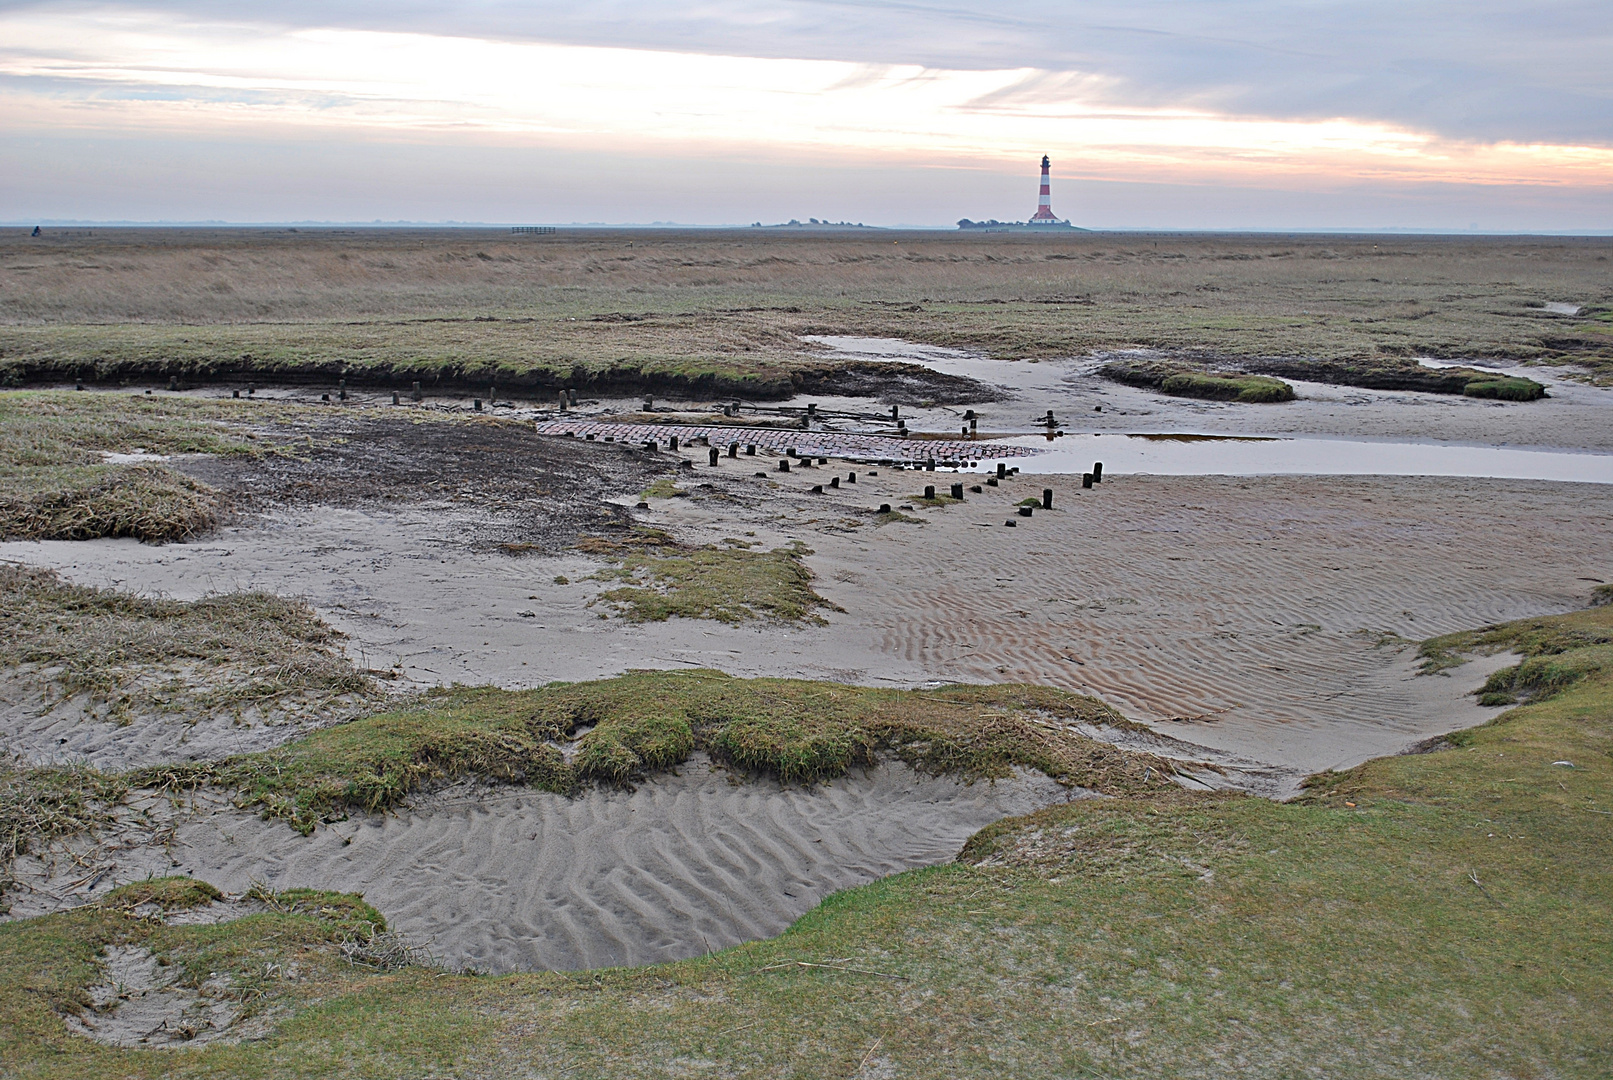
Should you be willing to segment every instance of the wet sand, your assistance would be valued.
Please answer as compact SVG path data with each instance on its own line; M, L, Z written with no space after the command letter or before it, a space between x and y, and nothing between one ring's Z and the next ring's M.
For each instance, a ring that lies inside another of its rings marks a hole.
M126 542L0 544L0 557L59 567L71 581L186 597L241 587L302 594L351 638L349 652L370 667L397 662L416 683L491 683L514 688L610 675L635 667L712 666L737 675L791 675L874 685L1033 681L1091 693L1171 735L1302 773L1349 766L1490 716L1465 697L1478 669L1424 678L1404 642L1497 621L1576 608L1613 565L1613 488L1585 485L1421 478L1114 478L1087 492L1071 479L1018 478L951 508L910 512L924 523L876 526L857 511L912 495L941 474L881 472L835 494L809 495L812 472L759 481L701 467L690 497L656 501L644 518L694 542L753 532L766 545L805 541L820 593L840 607L823 626L603 620L588 603L604 585L584 579L601 565L581 555L520 558L467 550L454 539L453 511L297 511L194 544L158 548ZM111 766L175 752L212 757L274 736L243 727L157 738L92 722L42 734L14 719L8 723L11 746L36 761L84 758ZM1014 502L1053 487L1056 509L1005 527Z

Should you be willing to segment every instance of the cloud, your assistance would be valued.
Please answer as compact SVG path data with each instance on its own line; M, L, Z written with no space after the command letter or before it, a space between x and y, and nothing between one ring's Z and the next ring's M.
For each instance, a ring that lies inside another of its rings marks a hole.
M1477 0L1086 0L1017 0L1013 3L845 2L838 0L710 0L685 4L624 0L580 4L522 0L315 3L310 0L247 1L229 5L230 18L291 28L342 28L782 59L812 59L964 70L1034 69L1103 79L1115 104L1196 109L1285 120L1348 119L1404 127L1452 140L1613 146L1613 6L1602 0L1540 0L1527 4ZM218 19L217 4L182 0L123 6L199 21ZM0 9L71 10L57 5L0 4Z
M1350 206L1362 206L1375 189L1424 214L1436 204L1406 192L1491 189L1466 203L1494 208L1502 190L1547 226L1607 227L1613 139L1559 137L1522 123L1505 138L1336 107L1353 79L1388 84L1389 76L1328 67L1327 52L1304 53L1281 11L1244 1L1171 6L1178 24L1166 28L1098 23L1127 12L1086 4L1084 28L1057 23L1033 0L1008 15L964 6L835 4L797 0L671 8L619 1L576 14L558 7L488 3L464 7L343 5L339 20L293 1L270 9L240 3L223 15L200 5L74 7L0 2L0 137L16 148L0 183L11 203L62 217L142 216L62 200L159 207L193 187L222 207L198 216L261 220L288 187L304 209L270 215L316 218L383 190L379 181L353 187L367 160L384 172L444 155L482 161L481 188L518 194L535 162L627 161L651 178L688 177L687 195L669 204L652 181L616 217L714 222L767 218L774 204L727 183L739 162L765 163L773 176L836 177L821 210L837 218L942 223L960 216L1023 216L1018 192L1043 151L1054 156L1056 192L1148 185L1187 208L1186 190L1289 192L1269 210L1315 204L1305 221L1336 221L1328 193L1349 190ZM424 219L466 218L463 182L442 191L389 174L397 205ZM540 214L510 202L506 219L592 219L590 196L545 167L550 192L572 192ZM139 184L173 185L146 149L201 163L175 191L138 192ZM1234 10L1268 17L1239 36L1204 23ZM1438 90L1459 103L1456 77L1419 69L1424 104ZM124 184L67 183L104 146L100 171ZM882 202L868 178L901 176L913 193ZM789 218L811 184L778 182ZM230 160L174 151L176 146L217 146ZM243 172L254 179L230 192L211 181ZM1329 7L1305 7L1311 27ZM1566 81L1572 65L1542 65ZM1144 3L1136 12L1162 14L1168 6Z

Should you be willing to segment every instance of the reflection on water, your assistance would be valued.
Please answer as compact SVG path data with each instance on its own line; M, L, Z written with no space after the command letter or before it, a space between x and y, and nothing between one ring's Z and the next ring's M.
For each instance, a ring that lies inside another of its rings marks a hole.
M1051 449L1041 436L1010 441L1043 451L1015 462L1024 473L1084 473L1097 461L1103 462L1105 475L1128 474L1252 476L1257 475L1367 475L1480 477L1600 483L1613 483L1613 454L1424 443L1316 438L1229 437L1185 433L1138 435L1091 434L1063 436Z
M1129 435L1125 437L1153 441L1188 443L1216 441L1249 442L1261 442L1282 441L1279 437L1182 433L1143 433Z

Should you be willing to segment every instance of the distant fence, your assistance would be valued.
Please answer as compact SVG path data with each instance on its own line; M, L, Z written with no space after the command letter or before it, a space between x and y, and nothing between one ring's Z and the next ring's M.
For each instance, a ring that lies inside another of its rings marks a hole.
M551 235L556 233L556 227L548 226L517 226L511 228L512 234L523 235Z

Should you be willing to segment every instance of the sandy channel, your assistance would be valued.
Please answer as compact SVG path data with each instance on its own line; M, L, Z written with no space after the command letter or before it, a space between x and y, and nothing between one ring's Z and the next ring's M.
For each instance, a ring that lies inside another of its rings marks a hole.
M1542 366L1499 366L1485 359L1466 365L1520 375L1547 385L1550 397L1530 403L1514 403L1412 391L1388 391L1291 380L1298 400L1276 405L1254 405L1174 397L1113 382L1095 373L1112 354L1032 361L993 359L970 352L891 339L847 337L809 338L841 356L922 364L940 372L973 378L1006 391L1003 401L974 405L980 431L1009 432L1032 431L1049 408L1067 433L1195 432L1234 435L1305 435L1613 452L1613 386L1591 386L1577 369ZM904 408L914 430L957 432L965 407ZM1164 355L1138 349L1112 355L1119 358L1161 359Z
M415 801L396 814L355 818L302 837L282 822L266 822L214 798L181 812L149 797L130 809L123 827L54 854L17 860L12 917L25 917L82 902L122 882L152 874L187 873L239 894L257 880L277 888L310 887L362 893L398 929L454 967L496 972L647 964L688 957L777 934L831 893L887 875L949 860L975 831L996 820L1085 795L1032 772L973 784L921 775L900 764L861 770L811 789L737 779L698 756L677 772L630 791L596 791L574 798L518 789L452 788ZM82 879L105 872L88 890Z

